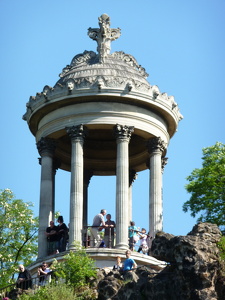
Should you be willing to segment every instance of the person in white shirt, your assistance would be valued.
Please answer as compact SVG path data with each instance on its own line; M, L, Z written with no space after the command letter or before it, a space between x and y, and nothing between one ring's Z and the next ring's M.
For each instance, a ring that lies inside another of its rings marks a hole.
M107 225L105 225L104 217L106 214L106 210L104 209L102 209L99 214L98 214L94 217L92 227L90 228L91 238L90 243L90 247L94 247L98 248L100 246L101 242L101 237L99 233L99 227L107 227Z

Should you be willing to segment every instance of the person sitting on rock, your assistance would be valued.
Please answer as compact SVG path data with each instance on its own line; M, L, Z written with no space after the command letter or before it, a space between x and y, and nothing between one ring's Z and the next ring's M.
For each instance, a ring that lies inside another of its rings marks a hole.
M123 271L131 271L133 269L137 268L137 265L135 261L131 258L130 259L131 253L130 249L129 251L128 249L125 254L126 254L126 258L127 258L124 262L123 267Z

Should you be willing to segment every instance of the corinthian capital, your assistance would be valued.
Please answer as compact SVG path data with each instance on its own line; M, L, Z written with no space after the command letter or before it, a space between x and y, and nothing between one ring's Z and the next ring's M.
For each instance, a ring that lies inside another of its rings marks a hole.
M116 124L114 127L114 136L115 134L116 138L121 139L130 139L131 135L134 130L134 126L129 126Z
M81 138L85 138L86 134L87 136L87 131L86 127L82 124L76 126L66 127L66 129L67 133L71 139Z
M165 151L166 147L166 143L159 137L154 137L156 138L153 138L149 140L147 145L148 151L151 155L152 152L159 151L162 153Z
M45 153L47 152L48 153L53 154L55 150L56 146L56 141L52 139L48 138L46 138L42 137L36 144L38 151L41 156Z

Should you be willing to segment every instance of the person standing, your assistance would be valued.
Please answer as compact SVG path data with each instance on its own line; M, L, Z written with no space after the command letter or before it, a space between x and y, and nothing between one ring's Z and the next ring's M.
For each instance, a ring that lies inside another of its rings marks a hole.
M54 221L50 221L50 226L46 228L46 232L45 233L47 237L47 254L50 255L55 254L57 249L58 243L57 226L54 225Z
M20 265L19 266L19 272L17 280L16 287L21 289L26 290L30 288L32 288L32 282L31 275L28 269L26 269L22 264Z
M111 214L107 214L106 217L107 221L104 223L109 226L105 228L104 237L104 241L107 248L113 248L114 246L114 229L116 226L115 222L111 220Z
M135 251L134 250L135 243L137 242L136 236L137 238L137 233L138 229L135 225L135 223L136 222L132 221L131 220L130 225L128 229L129 239L129 248L131 251Z
M64 222L63 217L64 216L59 216L57 222L59 223L57 227L58 239L58 248L59 252L62 252L66 250L66 243L68 239L67 237L68 235L68 228Z
M103 227L108 226L106 225L105 224L104 217L106 214L106 210L104 209L102 209L99 214L98 214L94 217L92 227L90 228L91 238L90 243L90 247L94 247L98 248L100 246L101 242L101 238L99 233L99 229L100 225Z
M143 227L141 233L138 233L138 234L140 237L140 245L138 251L140 254L141 250L143 254L146 254L148 251L147 239L148 237L146 233L146 229L144 228Z

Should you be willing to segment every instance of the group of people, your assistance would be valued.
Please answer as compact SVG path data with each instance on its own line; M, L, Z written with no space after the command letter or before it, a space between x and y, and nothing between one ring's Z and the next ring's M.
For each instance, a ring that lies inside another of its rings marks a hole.
M102 246L102 243L104 243L104 246L108 248L114 248L114 235L116 226L115 222L111 220L111 214L106 214L106 210L102 209L99 214L94 217L92 226L90 229L91 237L90 242L90 246L98 248ZM129 245L129 249L134 252L134 248L137 242L140 240L140 244L138 250L139 253L148 254L151 246L152 238L147 232L145 228L140 231L138 227L135 226L135 222L131 221L128 229ZM102 240L100 233L104 227L104 236ZM105 214L107 221L104 221Z
M142 228L141 232L135 225L135 221L131 221L128 229L129 241L129 249L134 252L134 248L137 242L140 240L140 244L138 250L139 254L141 252L144 254L148 254L151 246L152 238L147 232L145 228Z
M121 261L121 257L119 255L117 258L116 263L113 267L113 270L122 271L131 271L133 269L137 268L137 264L136 263L130 256L131 256L131 252L130 250L126 250L125 255L126 255L126 259L123 264Z
M126 250L125 255L126 255L126 259L122 264L121 259L119 255L116 259L116 263L113 267L114 272L115 271L124 272L128 272L133 270L133 269L137 268L137 264L136 263L131 257L131 252L130 250ZM29 270L24 267L23 265L19 265L19 271L16 286L18 288L25 290L31 289L33 285L32 282L32 278ZM51 282L51 277L52 271L51 269L46 262L43 262L39 268L38 269L37 273L39 280L38 285L41 286L45 286L46 284Z
M106 210L102 209L99 214L94 217L92 226L90 228L90 247L94 247L98 248L101 247L114 248L114 244L115 230L116 226L115 222L111 220L111 214L107 214ZM56 253L65 251L68 240L68 235L69 229L64 222L63 216L59 216L57 221L59 222L58 226L54 225L54 221L50 221L50 226L46 228L47 243L48 247L47 249L48 255L56 254ZM128 228L129 246L130 251L134 251L135 246L140 239L140 244L138 250L139 253L148 254L151 244L152 238L147 233L145 227L140 231L138 227L135 226L135 222L131 221ZM104 228L104 233L102 236L100 233ZM106 221L103 219L106 215Z
M68 235L69 229L64 222L63 217L64 216L59 216L57 222L59 223L57 227L54 223L54 221L50 221L50 226L46 228L46 232L45 232L47 239L47 254L50 255L55 254L59 252L62 252L66 250L66 245L68 241Z
M99 248L102 244L104 240L104 246L108 248L113 248L114 246L114 233L116 225L114 221L111 220L111 214L107 214L106 210L102 209L99 214L98 214L94 217L92 226L90 229L91 237L89 246ZM100 232L104 227L104 237L102 242L102 236L101 238ZM106 214L106 217L107 221L104 221L104 217Z
M19 271L17 280L16 285L16 287L24 290L28 290L28 289L32 288L32 278L29 270L22 265L19 265ZM52 270L51 270L46 262L43 262L39 268L38 269L37 274L39 279L38 280L38 284L39 286L43 286L47 283L51 281L51 278Z

